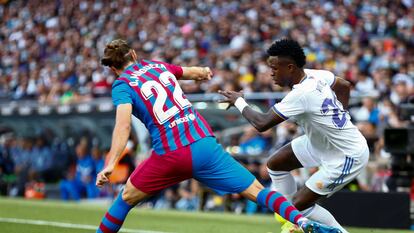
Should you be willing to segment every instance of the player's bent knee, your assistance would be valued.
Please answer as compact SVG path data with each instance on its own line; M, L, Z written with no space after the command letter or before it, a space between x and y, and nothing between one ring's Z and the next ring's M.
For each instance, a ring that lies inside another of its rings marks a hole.
M122 194L122 199L127 203L130 205L133 205L138 204L133 200L135 200L133 191L130 189L128 189L125 187Z
M292 203L298 210L302 211L314 205L322 196L313 192L307 188L305 187L304 187L296 193L293 197L292 199Z
M127 203L130 205L135 205L137 204L146 198L150 196L150 195L145 193L141 191L136 188L128 181L127 184L126 184L122 194L122 199Z
M303 167L302 165L296 157L294 153L290 143L286 145L285 145L274 154L273 154L267 162L267 166L270 170L275 171L289 171L293 170L297 168Z
M278 171L279 170L277 165L278 164L273 161L274 160L273 158L275 157L271 157L267 162L267 165L266 163L267 168L274 171Z
M279 155L279 153L274 155L267 161L267 168L268 168L273 171L282 171L286 170L283 164L284 164L283 159L282 161L283 156L284 155L280 153Z

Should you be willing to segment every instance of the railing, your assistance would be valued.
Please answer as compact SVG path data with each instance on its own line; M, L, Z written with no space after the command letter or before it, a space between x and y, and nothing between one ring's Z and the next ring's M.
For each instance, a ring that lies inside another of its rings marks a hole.
M73 104L59 105L61 104L41 104L34 100L16 100L0 102L0 116L10 116L14 115L27 116L34 114L40 115L61 114L79 113L100 112L109 112L114 110L111 99L110 97L101 97L90 101ZM259 93L247 93L244 95L245 99L253 101L268 100L280 100L287 94L283 92L261 92ZM216 102L223 98L220 94L214 93L206 93L204 94L188 94L187 96L190 101L195 102ZM350 98L350 106L358 105L363 96L355 96Z

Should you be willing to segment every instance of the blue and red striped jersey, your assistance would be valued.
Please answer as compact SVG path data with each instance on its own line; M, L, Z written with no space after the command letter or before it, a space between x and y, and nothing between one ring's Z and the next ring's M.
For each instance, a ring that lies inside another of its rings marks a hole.
M112 86L112 99L115 106L126 103L132 104L133 108L133 115L142 121L148 130L151 136L153 148L157 154L162 154L180 148L207 136L214 136L210 127L203 117L194 109L192 105L186 97L176 79L181 77L183 72L181 67L162 62L150 60L141 60L140 62L129 66L125 70L114 82Z

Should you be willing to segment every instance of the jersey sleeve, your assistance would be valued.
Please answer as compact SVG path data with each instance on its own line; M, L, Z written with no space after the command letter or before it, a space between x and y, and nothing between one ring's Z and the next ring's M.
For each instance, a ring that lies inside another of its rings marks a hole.
M131 91L132 91L129 85L123 81L119 80L116 80L113 85L112 88L112 100L114 105L117 106L121 104L125 104L128 103L132 104L133 103Z
M159 61L153 61L164 65L168 71L172 73L177 79L180 79L181 78L183 74L183 70L181 66L171 64Z
M305 69L305 73L309 76L313 76L323 80L332 88L335 84L336 80L336 78L335 74L329 71L325 70L317 70Z
M332 85L334 85L336 81L336 77L335 76L332 72L326 71L326 75L323 75L324 79L329 86L332 87L334 86Z
M303 94L301 90L297 89L294 89L284 97L281 102L275 104L272 108L275 113L283 119L286 120L290 118L301 114L305 112L306 106L304 103L303 98Z

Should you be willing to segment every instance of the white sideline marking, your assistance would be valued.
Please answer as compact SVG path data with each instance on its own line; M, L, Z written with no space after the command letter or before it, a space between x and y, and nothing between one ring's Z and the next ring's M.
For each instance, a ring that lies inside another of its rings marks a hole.
M17 223L21 224L40 225L50 226L57 227L66 228L83 229L92 230L96 230L98 226L81 224L66 223L62 222L58 222L39 220L26 219L8 218L4 218L0 217L0 222ZM121 232L136 233L167 233L165 232L158 231L140 230L123 228L119 231Z

